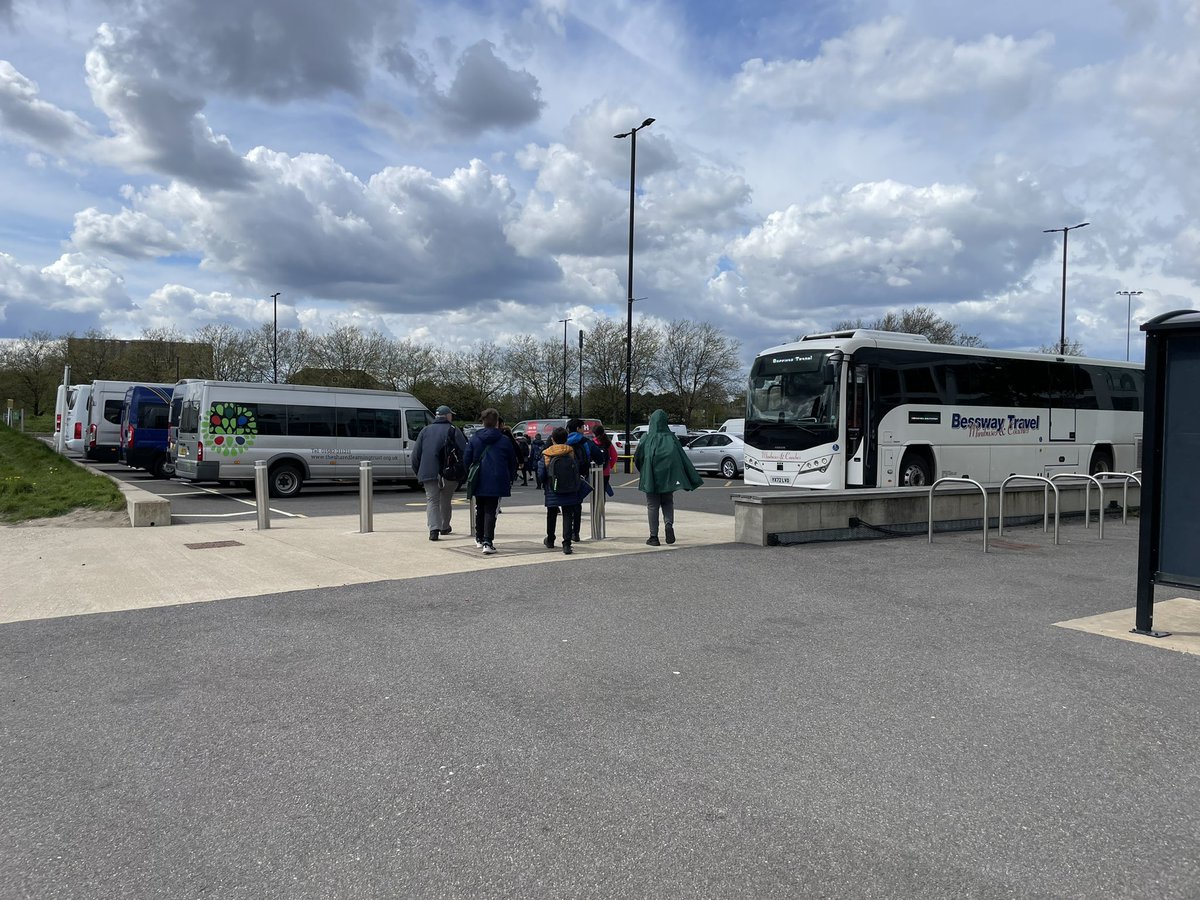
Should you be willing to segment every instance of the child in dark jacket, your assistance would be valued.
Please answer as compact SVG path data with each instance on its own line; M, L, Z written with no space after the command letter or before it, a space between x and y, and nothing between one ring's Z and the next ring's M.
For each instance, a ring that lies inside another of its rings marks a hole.
M563 515L563 532L562 549L564 554L570 555L574 524L578 519L578 514L581 510L582 494L577 485L567 492L556 492L552 469L555 458L568 457L574 464L576 459L574 449L567 444L568 434L566 428L559 426L552 432L552 443L544 449L538 465L538 478L545 492L545 505L547 509L547 535L543 542L547 548L554 548L557 522L561 507Z

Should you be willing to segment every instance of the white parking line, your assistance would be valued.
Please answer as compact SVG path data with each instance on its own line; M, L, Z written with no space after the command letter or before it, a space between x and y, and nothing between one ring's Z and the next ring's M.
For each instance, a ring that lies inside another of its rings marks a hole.
M228 499L232 501L252 507L257 511L257 502L227 495L215 489L206 488L200 487L200 492L210 494ZM268 506L269 512L287 517L300 518L308 517L302 514L288 512Z
M244 516L254 515L254 511L249 510L228 513L196 514L172 514L172 519L193 518L218 518Z

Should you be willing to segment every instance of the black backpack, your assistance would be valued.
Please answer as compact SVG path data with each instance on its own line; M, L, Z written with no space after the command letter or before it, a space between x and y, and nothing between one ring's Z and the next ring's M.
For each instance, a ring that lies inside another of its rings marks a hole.
M460 484L466 480L467 474L459 451L456 444L456 426L450 425L450 430L446 435L445 441L439 451L439 467L442 478L448 482L456 482Z
M550 488L554 493L568 495L577 493L580 488L580 477L579 466L575 453L571 452L550 457L548 472Z

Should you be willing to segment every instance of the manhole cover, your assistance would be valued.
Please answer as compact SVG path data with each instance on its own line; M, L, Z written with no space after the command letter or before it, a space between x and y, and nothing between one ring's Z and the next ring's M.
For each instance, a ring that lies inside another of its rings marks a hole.
M185 544L186 548L194 550L212 549L237 546L243 546L241 542L230 540L218 541L194 543L189 543Z

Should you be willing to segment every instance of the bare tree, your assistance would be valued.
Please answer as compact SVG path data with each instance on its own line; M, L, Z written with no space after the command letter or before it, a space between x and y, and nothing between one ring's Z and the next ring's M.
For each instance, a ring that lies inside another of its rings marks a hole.
M206 359L207 365L201 365L196 372L197 377L228 381L253 381L261 379L261 372L255 362L255 334L238 329L229 324L209 323L194 331L193 342L211 347Z
M859 328L899 333L920 334L928 338L932 343L976 347L984 346L978 335L968 334L927 307L920 306L888 313L868 323L861 318L854 320L844 320L834 325L833 330L838 331Z
M462 418L475 417L485 408L496 405L508 390L511 383L505 362L505 353L492 342L480 344L475 350L453 354L447 360L447 382L444 386L445 400Z
M315 340L310 331L302 328L295 331L285 329L278 332L278 378L280 383L288 382L290 377L305 367L313 365ZM272 323L264 323L253 335L252 347L256 374L255 381L269 382L273 380L274 370L274 332Z
M696 407L717 402L725 402L737 383L741 367L738 357L740 342L726 336L710 323L699 323L682 319L672 321L667 328L658 369L658 382L678 397L680 416L689 424Z
M531 335L521 335L510 342L504 353L504 364L515 391L519 396L518 404L522 415L541 418L557 415L561 408L563 393L562 375L563 371L563 354L561 341L553 340L539 341ZM568 365L577 360L578 349L571 353L568 346L569 355L575 358L568 360Z
M387 353L384 369L381 375L381 380L388 384L395 390L413 392L438 378L445 367L444 354L438 348L405 338L391 343Z
M54 405L57 384L61 383L62 369L65 356L65 341L54 337L47 331L32 331L0 349L0 362L7 380L13 385L17 396L13 398L24 409L27 405L34 416L39 416Z
M626 372L626 323L613 319L606 319L598 322L586 335L584 368L588 395L593 398L592 407L596 412L604 414L604 420L624 425L624 407ZM633 327L633 342L631 394L641 394L649 390L655 380L657 359L661 351L663 340L661 333L652 325L640 321Z
M1084 347L1080 341L1072 339L1067 339L1065 349L1065 353L1060 353L1060 344L1058 341L1048 344L1043 344L1037 348L1037 352L1054 355L1079 356L1084 356Z

